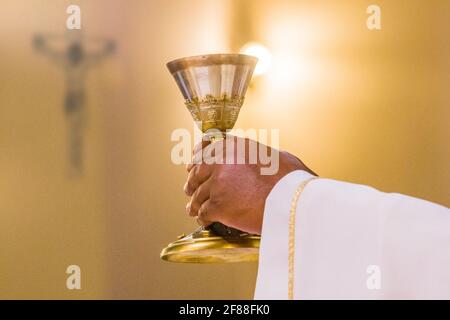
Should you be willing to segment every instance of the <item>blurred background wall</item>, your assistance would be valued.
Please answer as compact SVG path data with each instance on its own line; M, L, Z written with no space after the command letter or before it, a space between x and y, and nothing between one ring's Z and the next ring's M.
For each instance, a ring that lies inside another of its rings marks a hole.
M159 251L182 231L189 232L196 225L183 213L187 199L181 190L186 176L184 167L172 164L170 133L177 128L184 127L193 130L192 121L164 63L174 58L203 53L236 51L248 41L259 41L272 52L272 65L268 72L254 80L237 124L241 128L280 128L281 148L296 154L322 176L372 185L385 191L397 191L450 206L450 141L450 77L450 10L448 1L305 1L234 0L147 1L103 0L91 1L3 0L0 5L0 298L231 298L252 298L257 264L213 265L180 265L161 262ZM80 4L83 34L114 39L118 50L89 71L86 84L88 118L85 134L85 166L82 176L76 179L67 177L67 124L63 109L65 79L63 70L32 49L32 36L40 32L65 33L66 7L71 4ZM366 28L366 9L371 3L381 6L382 30L372 32ZM82 290L67 290L65 269L72 264L80 265L82 274Z

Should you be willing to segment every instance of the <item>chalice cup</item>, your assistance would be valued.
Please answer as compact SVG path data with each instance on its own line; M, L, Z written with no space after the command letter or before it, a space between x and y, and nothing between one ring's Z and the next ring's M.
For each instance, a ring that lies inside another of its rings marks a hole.
M236 121L255 67L258 59L252 56L239 54L210 54L177 59L166 64L175 80L185 100L185 105L204 135L204 139L208 139L212 142L226 137L226 131L233 128ZM186 236L182 235L175 241L162 250L161 257L165 261L188 263L217 263L254 261L258 260L260 236L251 234L229 227L217 222L214 222L207 227L200 227L192 233Z

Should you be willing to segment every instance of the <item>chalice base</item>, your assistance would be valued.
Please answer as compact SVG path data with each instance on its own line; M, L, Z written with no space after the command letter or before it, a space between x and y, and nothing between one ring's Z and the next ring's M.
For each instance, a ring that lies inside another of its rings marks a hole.
M173 242L163 249L160 256L163 260L172 262L185 263L220 263L247 262L258 261L260 240L260 236L256 235L244 234L237 236L225 237L217 236L210 230L201 227L194 232L186 236L180 236L179 239Z

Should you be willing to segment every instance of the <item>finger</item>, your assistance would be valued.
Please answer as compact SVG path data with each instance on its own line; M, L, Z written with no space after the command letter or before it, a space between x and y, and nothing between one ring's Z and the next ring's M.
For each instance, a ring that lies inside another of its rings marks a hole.
M197 220L197 222L198 224L206 227L206 226L210 225L213 221L209 220L208 215L209 215L210 205L210 200L208 199L203 203L198 211Z
M221 222L220 217L218 213L217 206L215 205L213 200L209 199L207 199L200 207L198 211L197 220L198 221L202 222L202 225L206 226L212 223L213 222Z
M197 153L204 148L210 144L211 144L211 141L209 140L202 140L202 141L196 144L192 152L193 155Z
M186 169L189 173L193 169L196 164L199 164L204 162L208 164L216 163L220 163L220 164L224 163L224 157L226 145L226 141L225 139L219 140L213 143L210 141L203 141L195 146L193 152L193 156L191 162L186 165ZM231 136L229 139L234 139L237 137Z
M200 218L198 217L197 216L196 221L199 226L207 227L213 222L208 221L204 221Z
M204 149L203 156L203 163L208 164L225 164L224 153L222 146L215 145L211 145Z
M189 173L190 172L195 164L193 163L187 163L186 165L186 169Z
M192 157L191 162L186 165L186 169L189 173L196 165L203 163L202 153L197 153Z
M192 152L193 156L191 160L191 163L186 164L186 169L189 173L191 171L193 167L197 164L202 163L202 153L199 151L201 151L205 148L211 143L208 139L197 144L196 144Z
M212 181L210 177L209 179L199 186L192 196L191 200L186 209L187 209L187 213L191 216L196 216L198 215L198 211L203 203L209 199Z
M192 170L189 172L187 181L185 185L184 186L184 191L188 196L192 196L196 189L211 176L213 169L213 165L203 164L199 164L194 166Z
M189 173L195 165L198 164L202 163L202 153L198 153L210 144L210 141L204 140L206 141L202 141L196 144L192 152L193 156L191 160L191 162L186 164L186 169Z

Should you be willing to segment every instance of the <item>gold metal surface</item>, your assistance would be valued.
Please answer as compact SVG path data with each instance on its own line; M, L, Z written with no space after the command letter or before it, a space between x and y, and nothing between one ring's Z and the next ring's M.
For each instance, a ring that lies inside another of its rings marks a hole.
M260 240L260 236L246 234L240 237L227 238L216 236L209 230L201 229L170 244L162 250L160 257L166 261L182 263L217 263L246 262L257 261L258 257Z
M200 129L205 132L210 129L216 129L224 132L228 129L233 128L244 100L245 94L257 62L257 57L240 54L212 54L208 55L196 56L178 59L170 62L167 65L185 99L185 104L195 121L201 121Z
M217 98L208 94L202 99L195 98L190 101L186 100L185 104L196 123L200 125L199 129L204 133L211 129L216 129L223 132L234 127L234 125L237 120L240 109L244 101L244 97L227 97L225 93L223 96Z
M258 59L252 56L237 54L212 54L178 59L168 63L167 66L184 97L186 106L195 121L204 134L210 138L212 143L217 139L221 139L226 131L233 128L244 101L244 97ZM174 242L168 245L161 253L161 258L166 261L188 263L216 263L254 261L258 260L260 237L256 235L251 235L215 222L208 229L201 228L189 235L180 237Z
M236 66L240 65L245 66L256 66L257 58L253 56L242 54L234 54L226 53L222 54L214 54L200 55L181 58L174 60L170 61L167 65L169 71L173 74L179 71L185 70L191 67L203 67L218 66L231 65Z

